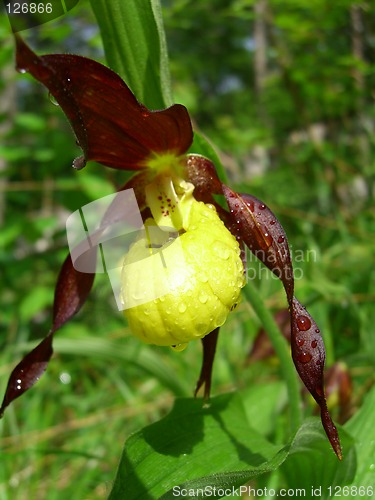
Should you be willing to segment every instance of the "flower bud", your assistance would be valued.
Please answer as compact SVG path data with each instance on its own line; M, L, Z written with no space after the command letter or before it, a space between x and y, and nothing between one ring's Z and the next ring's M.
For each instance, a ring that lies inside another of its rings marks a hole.
M213 206L196 201L191 194L192 189L186 189L182 196L184 203L179 205L180 213L178 219L183 221L183 227L176 231L174 227L167 229L156 222L155 210L152 211L154 218L146 220L145 229L131 247L123 262L121 298L126 308L124 312L132 333L146 343L169 346L181 351L189 341L203 337L224 323L229 313L238 303L241 289L244 285L244 275L238 242L224 225ZM176 195L175 201L177 205L182 195Z

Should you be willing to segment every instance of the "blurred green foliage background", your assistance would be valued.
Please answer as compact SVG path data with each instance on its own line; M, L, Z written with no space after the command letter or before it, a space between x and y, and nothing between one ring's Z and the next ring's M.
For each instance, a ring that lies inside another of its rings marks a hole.
M375 351L375 266L375 182L375 10L370 2L307 0L213 0L204 3L191 0L164 0L163 5L175 99L189 108L196 129L207 136L217 148L233 188L259 196L279 217L288 233L296 268L296 294L315 317L323 333L327 351L327 367L339 367L346 384L333 377L329 400L334 417L342 423L357 411L374 381ZM95 289L80 315L56 335L54 359L39 384L11 407L0 425L1 437L0 499L100 499L108 494L124 440L132 432L166 414L176 396L191 396L200 368L200 343L179 354L164 348L144 346L132 337L114 302L106 276L97 276ZM6 15L0 14L0 271L0 390L4 392L8 375L21 356L49 331L55 279L67 252L65 222L68 215L83 205L112 192L124 181L124 174L91 163L82 173L71 170L71 161L80 154L64 116L38 83L14 70L14 47ZM269 387L276 387L279 401L274 427L264 431L276 440L281 438L288 403L273 353L263 357L254 341L261 326L245 299L222 330L214 372L213 393L257 385L260 407ZM73 52L105 62L100 35L88 2L83 1L63 18L23 33L26 40L38 53ZM250 281L275 313L287 307L281 284L253 261ZM308 398L306 413L315 411Z

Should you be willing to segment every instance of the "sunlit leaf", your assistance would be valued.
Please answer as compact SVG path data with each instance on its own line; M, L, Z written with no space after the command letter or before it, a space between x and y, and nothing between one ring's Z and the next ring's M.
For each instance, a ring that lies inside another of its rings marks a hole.
M335 455L330 450L318 418L312 418L305 421L298 431L292 442L289 455L280 468L287 483L287 487L296 492L298 487L305 492L305 498L317 498L328 499L333 497L337 485L337 492L345 485L350 484L354 477L357 465L356 452L352 438L345 430L339 429L345 453L342 461L338 461Z
M186 478L190 478L193 484L210 484L214 470L216 484L242 484L250 478L277 467L287 455L280 452L282 446L274 446L249 426L240 395L232 393L220 396L212 399L210 405L204 405L200 399L178 399L170 414L158 422L147 427L130 437L126 443L114 486L110 496L111 500L126 498L158 498L176 486L186 483ZM282 453L276 460L278 452Z
M355 439L355 445L357 452L358 464L353 484L366 488L374 488L375 468L375 432L374 419L375 397L375 387L373 387L366 397L363 405L355 415L346 423L344 427ZM370 489L367 489L366 493L370 495ZM372 497L374 489L371 494Z

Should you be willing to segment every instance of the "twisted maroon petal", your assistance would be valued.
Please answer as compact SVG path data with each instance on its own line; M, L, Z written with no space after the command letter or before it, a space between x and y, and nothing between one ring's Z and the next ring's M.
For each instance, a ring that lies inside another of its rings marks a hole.
M325 347L317 324L305 308L304 308L294 296L292 303L291 318L292 323L291 334L291 344L293 361L300 376L305 385L320 407L322 423L331 444L336 454L341 461L342 455L338 433L328 411L324 391L324 377Z
M145 160L153 153L173 152L177 155L185 153L191 144L193 137L190 119L185 107L177 104L163 111L151 111L137 102L136 98L119 76L106 67L85 57L61 54L38 56L16 34L16 55L17 69L22 72L27 71L48 88L50 93L62 108L73 128L79 145L85 155L75 160L74 165L78 169L83 167L88 160L94 160L112 168L135 170L143 168Z
M32 351L28 353L14 369L10 376L0 411L0 418L3 414L5 409L12 401L20 396L34 385L43 374L53 353L52 344L54 333L78 313L86 301L91 290L95 277L95 273L83 273L74 268L70 254L69 253L60 271L55 289L52 326L50 331L47 335ZM87 269L94 269L97 257L97 244L100 240L101 233L109 226L116 223L122 216L123 207L116 196L102 218L100 226L90 237L94 245L87 250L84 244L85 251L80 257L84 258ZM149 172L145 171L134 175L119 191L136 188L136 180L146 178ZM136 196L141 194L135 191Z
M221 182L218 177L214 164L208 159L200 155L191 154L186 156L186 179L190 181L195 186L194 193L195 198L206 203L210 203L213 201L212 194L223 194Z
M95 275L82 273L78 271L73 267L70 254L66 259L61 269L56 286L53 313L53 324L49 333L32 351L28 353L14 369L10 376L5 394L0 410L0 418L3 414L5 409L12 401L20 396L34 385L43 374L46 369L53 352L52 345L53 335L61 326L72 318L80 309L86 300L92 286ZM93 251L92 258L96 258Z
M285 231L271 210L261 201L252 195L236 193L223 184L223 191L230 210L232 221L231 227L233 234L238 234L248 247L261 262L269 268L283 283L289 303L291 302L294 290L294 282L293 271L288 243Z
M298 373L301 379L320 407L322 423L328 438L335 452L341 461L342 456L340 443L337 431L328 412L324 390L323 379L325 356L325 350L323 341L316 323L308 312L294 296L294 279L290 253L285 231L273 213L262 201L251 195L236 193L223 184L223 192L228 204L232 221L230 227L232 233L245 243L248 247L283 283L287 297L291 322L291 337L292 357Z

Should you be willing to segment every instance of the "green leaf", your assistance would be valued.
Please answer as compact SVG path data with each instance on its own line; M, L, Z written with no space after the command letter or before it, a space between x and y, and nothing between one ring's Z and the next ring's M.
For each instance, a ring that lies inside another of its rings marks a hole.
M162 494L166 498L173 498L173 487L180 485L199 486L208 485L232 485L236 487L243 484L251 478L277 467L286 457L286 451L280 451L282 447L273 445L256 431L250 427L244 409L241 396L235 392L212 398L210 405L206 405L199 399L179 399L170 413L164 418L130 437L126 443L113 489L109 500L159 498Z
M89 0L100 28L107 61L110 67L123 78L141 103L152 109L161 109L173 104L171 89L167 48L163 25L160 0Z
M273 471L278 468L287 456L289 447L284 447L277 454L262 467L256 467L241 471L236 471L207 476L194 480L183 483L159 497L164 500L175 498L177 493L185 490L194 492L194 498L205 498L209 496L212 498L219 498L226 497L232 494L243 485L252 479L264 473ZM239 493L242 493L241 488Z
M355 446L357 451L358 461L358 466L353 483L358 486L369 487L374 487L375 483L375 432L374 419L375 397L375 387L373 387L360 410L355 414L345 426L345 428L355 439Z
M332 497L329 487L341 486L350 484L354 477L356 466L356 451L352 440L348 433L343 429L339 429L339 433L344 455L343 459L341 463L331 449L328 441L323 429L319 418L315 417L306 421L299 429L292 443L289 456L282 465L280 469L283 473L288 487L295 490L299 488L304 490L309 498L312 488L321 488L320 494L316 496L322 499Z

